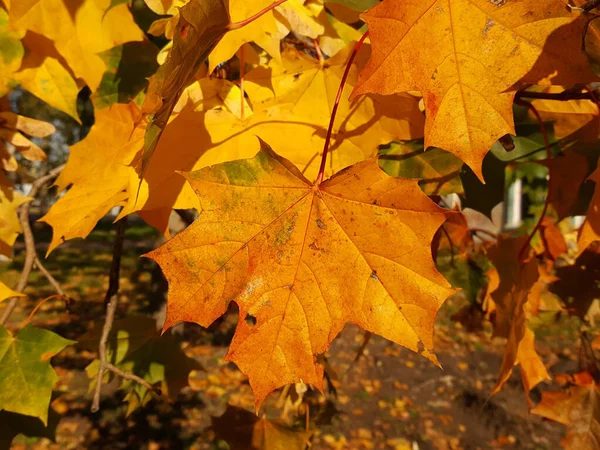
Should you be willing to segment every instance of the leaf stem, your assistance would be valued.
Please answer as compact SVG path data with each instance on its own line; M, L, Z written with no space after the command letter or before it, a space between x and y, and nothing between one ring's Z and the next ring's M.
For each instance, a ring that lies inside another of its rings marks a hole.
M549 205L550 194L552 191L552 159L551 148L548 135L541 117L539 113L533 104L529 102L519 100L515 102L529 108L534 115L539 124L540 130L543 136L544 142L546 148L548 165L548 182L547 193L542 212L535 226L529 235L526 241L519 251L518 260L520 263L534 236L541 228L543 220L546 215Z
M323 64L324 60L324 57L317 40L316 39L312 39L315 51L317 55L318 59L321 64Z
M278 0L265 8L254 15L244 20L239 22L229 23L225 28L229 31L237 30L241 28L258 19L268 12L272 10L278 6L286 2L288 0Z
M21 327L21 329L26 327L31 321L34 316L42 305L46 303L48 301L57 298L61 298L66 299L66 296L59 294L54 294L44 299L38 303L23 323Z
M368 37L370 32L366 31L357 43L348 61L343 75L340 84L334 104L326 137L319 172L315 184L318 185L323 181L327 156L328 151L332 135L333 128L337 111L348 75L353 62L357 53L367 37Z

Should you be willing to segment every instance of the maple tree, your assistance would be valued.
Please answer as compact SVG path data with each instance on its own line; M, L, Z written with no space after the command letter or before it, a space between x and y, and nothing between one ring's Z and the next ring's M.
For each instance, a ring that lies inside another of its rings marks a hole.
M168 330L181 322L193 322L207 328L237 305L237 324L226 356L250 381L256 412L273 391L309 385L325 395L325 380L332 384L326 352L347 323L355 324L367 332L358 359L374 333L402 346L439 365L434 346L435 317L447 298L461 296L468 304L452 317L469 329L493 328L491 335L506 341L493 395L503 390L518 364L530 412L568 426L564 448L599 448L597 384L600 380L599 343L591 306L600 299L597 285L600 259L600 133L598 1L524 0L139 0L0 0L0 255L11 259L18 237L23 234L24 264L17 283L0 283L0 414L6 414L10 439L33 417L48 425L51 394L58 378L49 359L76 342L30 323L46 301L72 301L38 255L30 215L41 192L52 184L57 195L39 220L53 228L46 256L61 251L61 243L87 237L115 207L117 227L103 321L76 337L78 350L98 354L86 369L93 394L92 412L99 411L103 384L119 378L129 414L161 395L173 399L187 386L190 374L203 368ZM148 316L118 317L120 268L128 216L135 214L169 240L144 255L158 263L169 285L162 335ZM308 408L304 432L230 406L213 424L216 431L231 418L243 424L230 448L304 448L312 437ZM556 374L538 349L536 336L545 312L578 319L581 351L578 374ZM76 121L85 135L71 145L65 165L45 151L61 120ZM26 90L55 113L53 123L19 114L13 99ZM44 298L27 287L35 268L57 295ZM28 296L38 303L19 326L12 313L28 308ZM530 393L555 382L564 391L544 392L539 402ZM173 211L187 221L184 231L173 230ZM93 110L93 120L85 123L83 109Z

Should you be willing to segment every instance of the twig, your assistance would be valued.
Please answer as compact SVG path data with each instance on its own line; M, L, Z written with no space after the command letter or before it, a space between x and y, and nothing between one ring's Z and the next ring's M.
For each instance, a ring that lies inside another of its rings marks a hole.
M559 101L582 100L580 99L594 100L594 93L568 90L557 93L544 92L524 91L518 91L515 97L515 100L524 99L542 99Z
M133 381L143 386L149 390L152 391L157 389L145 380L140 377L136 375L131 373L125 372L112 364L107 362L106 365L106 369L123 378L128 380Z
M95 413L99 410L100 398L100 394L103 376L108 364L106 352L106 346L110 332L112 328L115 313L118 301L116 294L109 301L99 347L99 351L100 363L98 371L96 384L92 403L91 412Z
M542 212L535 226L529 235L526 241L520 250L518 257L520 263L535 234L541 229L544 217L546 216L550 201L550 193L553 192L552 185L552 157L551 148L548 135L544 126L543 120L534 105L528 102L520 100L518 103L529 108L534 115L538 123L543 136L547 152L548 166L548 182L547 193Z
M36 253L34 263L38 270L45 276L47 280L52 286L54 288L58 295L62 296L67 297L65 293L58 282L47 269L43 265Z
M600 5L600 0L591 0L589 1L580 7L581 10L585 12L588 12L597 7Z
M108 364L106 352L107 343L113 324L118 301L119 282L120 270L120 264L124 238L127 224L127 217L125 217L117 223L117 235L113 250L113 256L109 280L109 285L105 299L106 307L106 311L105 320L99 345L99 356L100 362L98 370L97 380L93 397L91 411L94 413L99 410L101 389L104 372L108 369Z
M39 302L27 318L23 323L21 327L21 328L25 328L31 321L41 306L51 299L60 298L66 299L66 296L58 294L56 294L48 297Z
M25 288L35 263L39 261L35 248L35 242L30 223L30 217L31 201L21 206L19 214L19 220L23 230L26 252L24 265L18 282L14 290L21 293ZM47 183L57 177L66 165L62 165L53 169L33 182L28 196L34 198L42 187ZM13 297L8 303L5 311L0 319L0 325L4 325L8 320L16 307L18 303L18 297ZM41 263L37 266L47 278L49 273L43 269ZM52 276L53 282L50 283L56 288L58 284ZM61 296L65 294L59 287L60 291L57 290Z
M450 263L451 267L455 268L454 245L454 244L449 234L444 225L442 225L440 229L447 239L449 243L451 255L451 259Z

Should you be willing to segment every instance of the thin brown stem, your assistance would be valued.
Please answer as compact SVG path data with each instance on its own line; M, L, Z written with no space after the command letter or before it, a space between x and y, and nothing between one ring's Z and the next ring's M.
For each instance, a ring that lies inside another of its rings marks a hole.
M332 135L336 115L347 78L353 62L360 48L365 40L369 36L369 32L367 30L357 43L348 61L343 75L340 84L336 97L333 108L327 133L319 171L315 183L317 186L323 181L326 163L327 155Z
M451 259L450 264L454 269L455 265L454 248L454 244L448 232L444 226L443 224L441 227L442 234L443 233L447 239L449 243L451 255Z
M317 40L316 39L312 39L315 51L317 55L318 59L321 64L324 62L324 57Z
M161 392L145 380L138 376L134 374L126 372L122 370L110 363L106 363L106 369L123 378L137 383L152 391L153 390L159 392Z
M31 321L41 306L47 302L48 301L57 298L65 298L65 295L55 294L44 299L38 303L27 318L23 323L21 327L21 328L25 328Z
M526 241L520 250L518 257L520 262L523 258L533 238L542 226L543 220L546 215L549 205L550 194L553 190L552 185L553 178L552 173L552 156L549 138L542 119L539 113L533 104L525 101L520 101L519 103L529 108L538 122L541 132L543 136L544 142L546 148L548 165L548 180L547 193L543 208L539 218L535 226L529 235Z
M20 206L19 219L23 232L25 244L25 262L18 282L14 290L22 293L25 288L37 258L38 259L35 248L35 242L30 222L30 217L31 201ZM34 181L29 193L29 197L35 198L41 188L58 176L64 168L64 164L53 169L43 176ZM9 300L6 308L0 320L0 325L6 324L17 305L19 297L14 297Z
M286 2L288 0L279 0L268 6L254 15L242 21L228 24L225 28L229 31L237 30L245 26L261 17L278 6Z
M58 295L67 297L62 288L58 282L53 276L45 267L41 262L39 258L36 253L34 263L36 268L45 276L47 280L52 286L54 288Z

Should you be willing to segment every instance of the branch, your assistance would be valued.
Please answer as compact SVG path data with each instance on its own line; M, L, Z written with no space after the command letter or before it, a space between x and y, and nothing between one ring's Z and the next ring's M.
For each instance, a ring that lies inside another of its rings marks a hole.
M594 101L594 96L600 94L600 91L585 92L569 90L565 90L565 91L558 93L539 92L529 91L518 91L515 97L516 102L521 99L542 99L560 101L578 100L585 99Z
M18 282L14 290L21 293L26 287L30 275L35 263L49 281L52 279L51 283L55 289L58 287L57 291L60 295L64 295L64 293L56 281L40 263L35 248L35 242L30 223L30 211L32 201L21 206L19 216L19 220L23 230L26 252L24 265ZM43 176L33 182L29 195L30 197L34 198L43 186L58 176L66 165L62 165L53 169ZM0 319L0 326L6 323L16 307L18 302L18 297L14 297L9 300L6 310Z
M117 223L117 234L113 250L113 255L108 288L105 299L106 307L106 314L99 346L99 357L100 361L92 404L91 411L94 413L98 411L100 407L100 398L103 376L106 370L124 378L138 383L150 390L156 390L153 386L135 374L125 372L107 361L107 344L114 322L114 318L118 303L118 294L119 288L120 268L123 246L127 224L127 217L125 217Z
M119 280L120 274L120 265L124 239L127 225L127 215L117 223L117 234L114 245L112 262L109 279L109 286L105 297L106 311L105 320L99 345L99 357L100 361L91 410L94 413L99 410L101 387L104 373L108 366L106 351L107 343L114 321L114 317L118 303Z
M591 0L589 1L580 7L582 11L587 12L591 11L592 9L597 8L600 4L600 0Z

